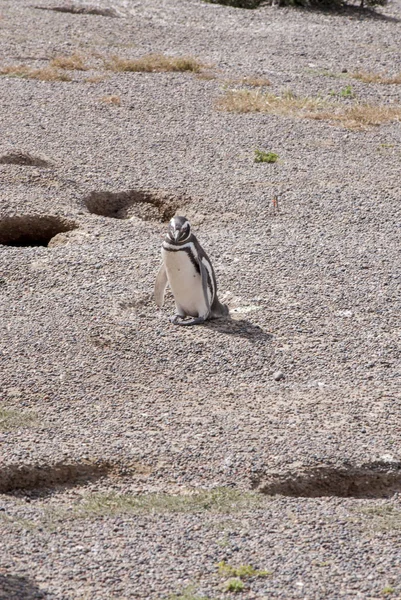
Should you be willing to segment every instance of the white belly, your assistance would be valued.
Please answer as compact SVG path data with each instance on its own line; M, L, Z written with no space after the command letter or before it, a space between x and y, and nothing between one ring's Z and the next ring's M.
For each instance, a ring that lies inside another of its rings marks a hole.
M166 269L168 281L176 302L178 312L184 311L185 315L196 317L201 316L206 316L208 311L204 296L201 278L200 274L197 272L188 255L185 251L166 251L163 247L162 256Z

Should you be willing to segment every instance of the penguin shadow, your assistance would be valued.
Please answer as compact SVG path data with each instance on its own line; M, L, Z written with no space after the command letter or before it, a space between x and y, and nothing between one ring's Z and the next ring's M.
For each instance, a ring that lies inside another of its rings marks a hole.
M25 577L13 575L5 573L6 574L0 574L0 600L36 600L48 598L48 594L44 591L39 589L34 582Z
M227 317L211 320L204 323L205 327L223 334L231 335L244 338L253 341L262 341L266 342L273 340L273 335L264 331L260 326L256 325L245 319L237 320L239 319L234 319L229 316Z

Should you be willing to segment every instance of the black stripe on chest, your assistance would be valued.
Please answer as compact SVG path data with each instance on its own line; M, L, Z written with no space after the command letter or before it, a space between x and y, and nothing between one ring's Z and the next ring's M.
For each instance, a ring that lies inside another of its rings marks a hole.
M177 252L181 251L186 252L193 266L197 272L199 275L200 273L200 269L199 264L197 259L193 253L190 247L181 247L177 246L176 248L167 247L163 245L164 250L168 251L169 252Z

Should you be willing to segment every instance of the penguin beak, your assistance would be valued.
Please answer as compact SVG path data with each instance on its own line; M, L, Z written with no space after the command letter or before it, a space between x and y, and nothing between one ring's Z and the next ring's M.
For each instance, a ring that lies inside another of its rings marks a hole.
M174 232L174 237L175 241L177 241L180 235L181 231L179 229L175 229Z

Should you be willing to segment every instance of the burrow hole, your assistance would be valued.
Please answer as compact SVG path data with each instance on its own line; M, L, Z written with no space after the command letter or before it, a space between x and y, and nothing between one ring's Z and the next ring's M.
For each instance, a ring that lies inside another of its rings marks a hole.
M253 481L253 488L267 495L281 495L293 497L321 497L325 496L338 497L369 498L387 498L398 492L401 492L401 463L390 464L378 462L356 467L349 467L335 468L330 466L313 468L303 472L282 474L274 473L263 475Z
M187 203L188 200L183 196L174 195L168 192L147 190L127 190L129 191L116 192L94 191L84 199L84 204L90 213L116 219L128 219L132 217L137 217L145 221L168 222L175 214L178 209Z
M109 462L103 461L96 462L59 462L52 465L21 465L13 464L0 468L0 493L9 494L19 490L34 490L38 492L42 490L54 489L55 487L63 485L82 485L88 482L96 480L107 475L112 471L113 467Z
M70 231L77 228L77 225L63 218L55 216L21 215L23 216L3 217L0 221L0 245L24 247L47 246L51 239L59 233Z

